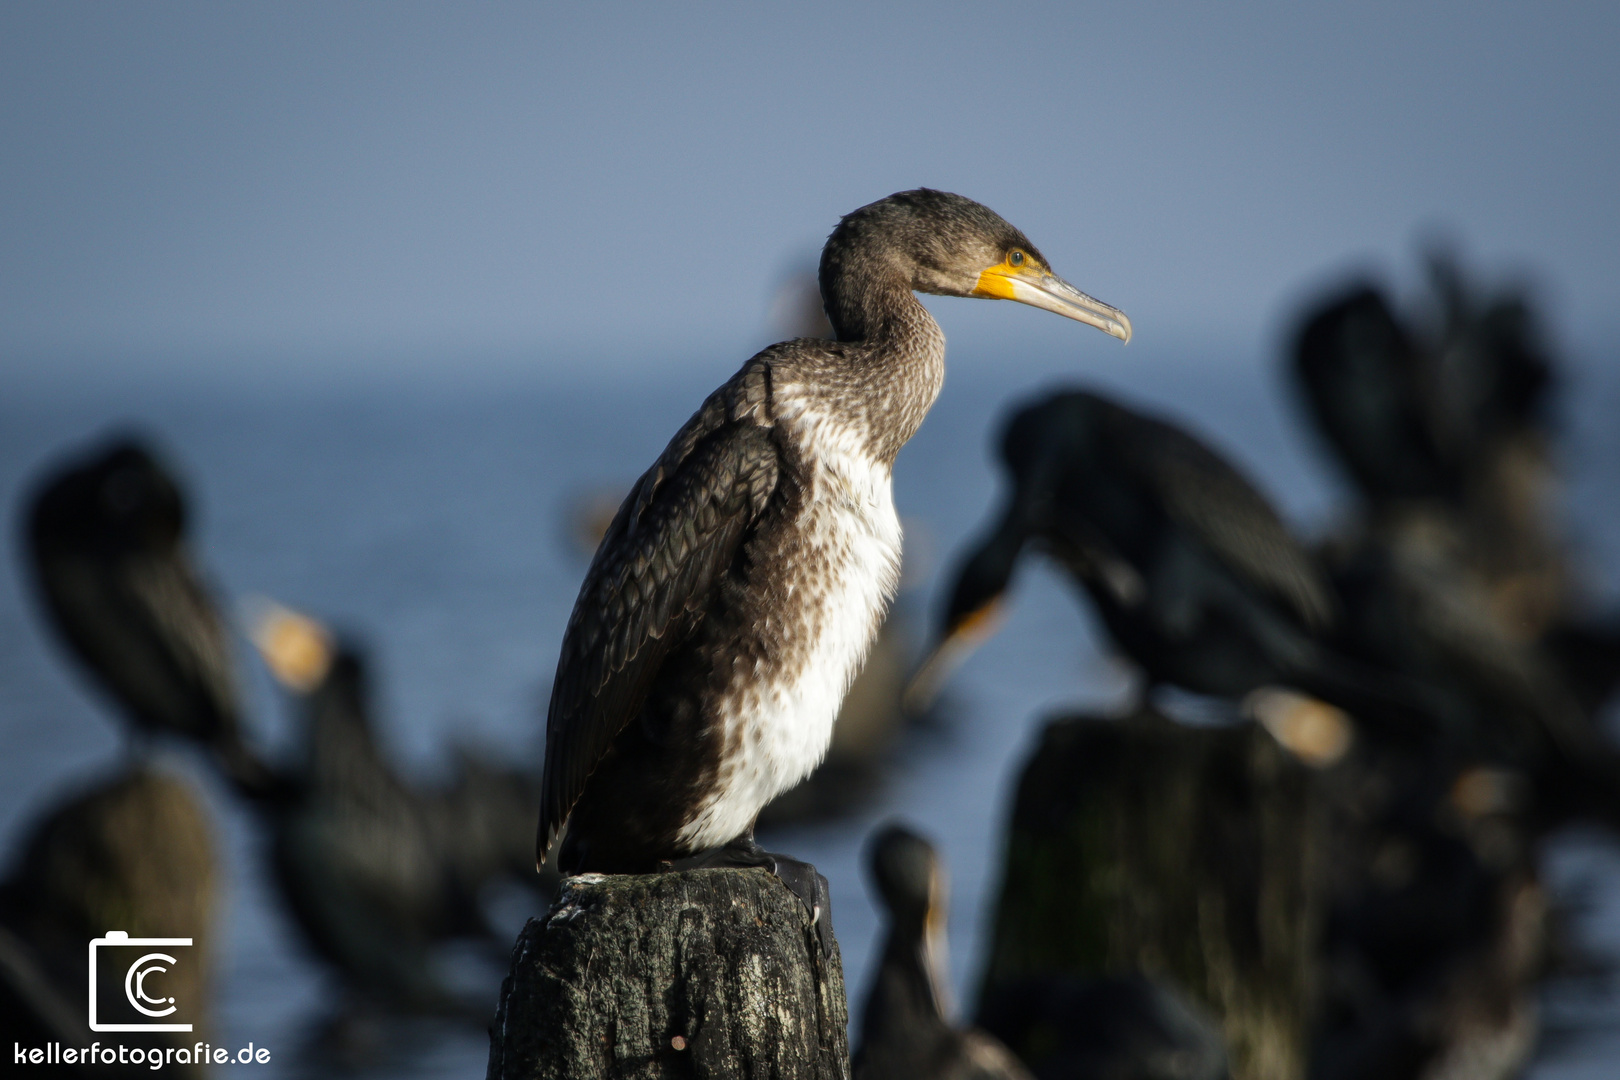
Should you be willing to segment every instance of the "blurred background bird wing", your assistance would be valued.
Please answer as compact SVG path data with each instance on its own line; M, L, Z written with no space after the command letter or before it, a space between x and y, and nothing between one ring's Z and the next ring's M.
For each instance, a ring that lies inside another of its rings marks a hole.
M196 699L196 705L216 717L222 733L235 737L237 691L229 636L216 608L183 548L171 560L133 559L125 583L129 602L154 634L166 642L165 651L182 671L184 682Z
M1130 448L1131 466L1160 493L1166 512L1210 548L1217 557L1290 608L1311 628L1325 628L1334 617L1331 593L1319 571L1267 501L1242 475L1199 441L1172 426L1147 417L1130 418L1152 429L1153 437L1121 440L1119 444Z
M613 739L640 709L666 657L692 632L711 589L737 558L758 517L777 488L780 470L777 446L759 411L765 395L763 370L753 366L709 398L625 499L593 559L566 630L548 715L538 848L542 860Z

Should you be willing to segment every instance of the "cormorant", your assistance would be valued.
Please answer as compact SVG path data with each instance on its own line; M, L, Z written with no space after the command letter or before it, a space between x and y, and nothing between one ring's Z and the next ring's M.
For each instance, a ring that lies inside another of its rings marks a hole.
M38 586L56 626L138 731L171 733L205 744L266 825L279 893L319 955L334 966L347 984L373 1000L408 1008L455 1009L460 1007L435 979L426 948L444 938L492 936L478 906L479 892L490 880L525 865L539 785L497 769L465 770L444 793L412 790L394 773L375 743L365 706L364 671L355 650L338 647L310 620L278 619L274 667L279 678L302 683L309 720L300 749L304 759L282 767L263 762L244 744L227 628L186 547L186 503L179 484L143 445L126 438L45 479L30 508L28 532Z
M1000 449L1013 486L999 521L962 564L947 607L943 640L917 677L919 693L931 692L953 659L988 628L1021 554L1033 544L1053 557L1086 589L1111 637L1143 671L1149 687L1169 684L1201 694L1237 699L1267 685L1289 685L1344 707L1365 721L1382 721L1392 709L1423 718L1422 701L1411 705L1324 647L1319 637L1335 619L1336 602L1327 582L1261 494L1239 472L1199 440L1167 422L1133 411L1092 392L1064 390L1018 410L1005 426Z
M186 508L179 488L152 453L137 439L123 436L49 473L30 500L26 530L36 586L52 625L89 672L122 708L137 731L178 735L209 747L233 785L250 794L263 793L272 782L270 773L243 740L229 638L186 547Z
M1361 511L1339 547L1411 531L1444 532L1462 569L1480 580L1495 617L1511 635L1530 642L1564 616L1574 588L1550 521L1548 498L1552 482L1550 400L1556 377L1528 302L1515 292L1480 298L1450 259L1434 256L1430 266L1437 317L1430 328L1396 314L1377 287L1361 282L1312 309L1296 334L1291 365L1304 407L1358 493Z
M982 1030L954 1028L946 1017L943 960L946 885L935 850L927 840L896 823L877 831L868 844L868 875L888 914L888 931L864 1011L861 1045L851 1061L855 1080L902 1077L912 1080L1017 1080L1031 1075L1005 1046Z
M1533 771L1553 821L1580 812L1620 821L1613 796L1620 758L1593 730L1589 719L1614 687L1620 667L1620 632L1580 611L1564 557L1548 524L1547 490L1551 485L1549 397L1557 379L1527 300L1513 292L1480 297L1451 260L1437 255L1429 261L1437 316L1429 327L1398 315L1375 286L1359 282L1311 309L1296 335L1291 360L1303 404L1359 495L1357 511L1321 546L1322 560L1344 603L1336 645L1360 660L1425 681L1469 730L1475 749Z
M1455 768L1372 756L1355 762L1321 790L1328 794L1332 858L1320 953L1319 1003L1309 1074L1315 1080L1463 1076L1485 1080L1519 1075L1539 1033L1536 984L1547 969L1552 935L1547 896L1536 880L1534 851L1520 815L1525 808L1518 778L1493 768Z
M424 791L406 782L388 760L373 729L367 664L359 648L305 616L274 606L257 621L253 637L276 679L297 696L304 715L299 759L287 769L283 793L263 807L271 833L272 862L280 892L315 950L367 999L407 1010L457 1011L459 1007L435 975L430 949L436 942L455 938L495 938L480 906L480 893L494 878L528 869L529 828L538 799L537 784L461 751L460 774L446 791Z
M917 647L914 596L906 597L908 583L922 576L915 571L918 560L905 559L901 587L842 701L823 760L806 779L772 800L761 812L757 824L768 829L848 814L878 786L889 752L907 724L917 719L903 698ZM567 514L569 540L576 550L589 558L601 542L630 484L600 489L574 496ZM915 539L915 523L903 521L908 549ZM800 327L804 337L826 337L810 327ZM526 846L532 852L532 836Z
M1429 269L1440 324L1428 332L1397 315L1377 286L1359 281L1313 308L1296 334L1292 365L1307 410L1364 500L1378 511L1415 499L1442 499L1459 513L1499 493L1498 457L1523 439L1542 444L1549 433L1549 402L1556 379L1528 302L1516 292L1480 299L1450 257L1431 255Z
M546 758L537 845L541 860L567 825L558 860L563 873L652 871L663 862L771 867L813 908L825 889L809 866L763 853L751 836L759 809L814 768L825 752L838 706L897 585L901 531L891 497L891 463L927 413L944 379L944 335L913 292L1009 299L1054 311L1128 340L1131 327L1122 312L1089 298L1056 276L1030 240L994 212L961 196L923 189L893 195L844 216L823 247L819 275L823 300L837 340L800 339L771 346L751 359L700 407L626 498L591 563L565 633L548 714Z
M1294 371L1303 401L1317 427L1361 497L1381 506L1410 499L1439 498L1454 493L1459 483L1455 466L1438 444L1425 404L1419 347L1379 290L1368 284L1357 284L1313 312L1299 331L1294 349Z

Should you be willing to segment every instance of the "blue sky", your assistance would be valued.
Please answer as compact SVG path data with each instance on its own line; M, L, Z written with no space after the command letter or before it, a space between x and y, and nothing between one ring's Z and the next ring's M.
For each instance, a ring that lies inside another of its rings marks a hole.
M1415 237L1445 228L1490 272L1533 275L1566 335L1595 341L1620 336L1620 5L775 4L606 5L236 4L34 4L0 5L0 362L114 364L145 356L235 354L244 363L280 364L341 355L364 365L409 352L446 364L510 354L557 366L583 358L660 358L758 345L771 289L787 267L813 253L839 214L896 189L926 184L978 197L1028 232L1067 278L1132 315L1139 350L1262 349L1301 290L1348 266L1410 268ZM990 344L1015 327L1035 342L1074 341L1073 328L1005 306L943 301L947 333Z

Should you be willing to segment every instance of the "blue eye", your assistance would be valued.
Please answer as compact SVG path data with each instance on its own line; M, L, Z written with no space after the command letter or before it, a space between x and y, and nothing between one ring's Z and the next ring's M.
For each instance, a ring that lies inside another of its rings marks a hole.
M1015 267L1019 266L1024 262L1025 256L1023 252L1018 250L1013 250L1007 257L1007 261L1010 265Z

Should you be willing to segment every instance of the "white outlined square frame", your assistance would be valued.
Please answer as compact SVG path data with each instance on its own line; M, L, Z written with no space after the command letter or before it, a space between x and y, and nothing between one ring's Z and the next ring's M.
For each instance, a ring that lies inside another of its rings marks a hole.
M122 931L109 931L105 937L91 940L88 949L88 1017L90 1030L101 1032L192 1032L193 1024L134 1023L124 1024L101 1024L97 1018L97 949L102 946L135 947L155 946L159 947L174 946L189 947L193 945L192 938L132 938Z

